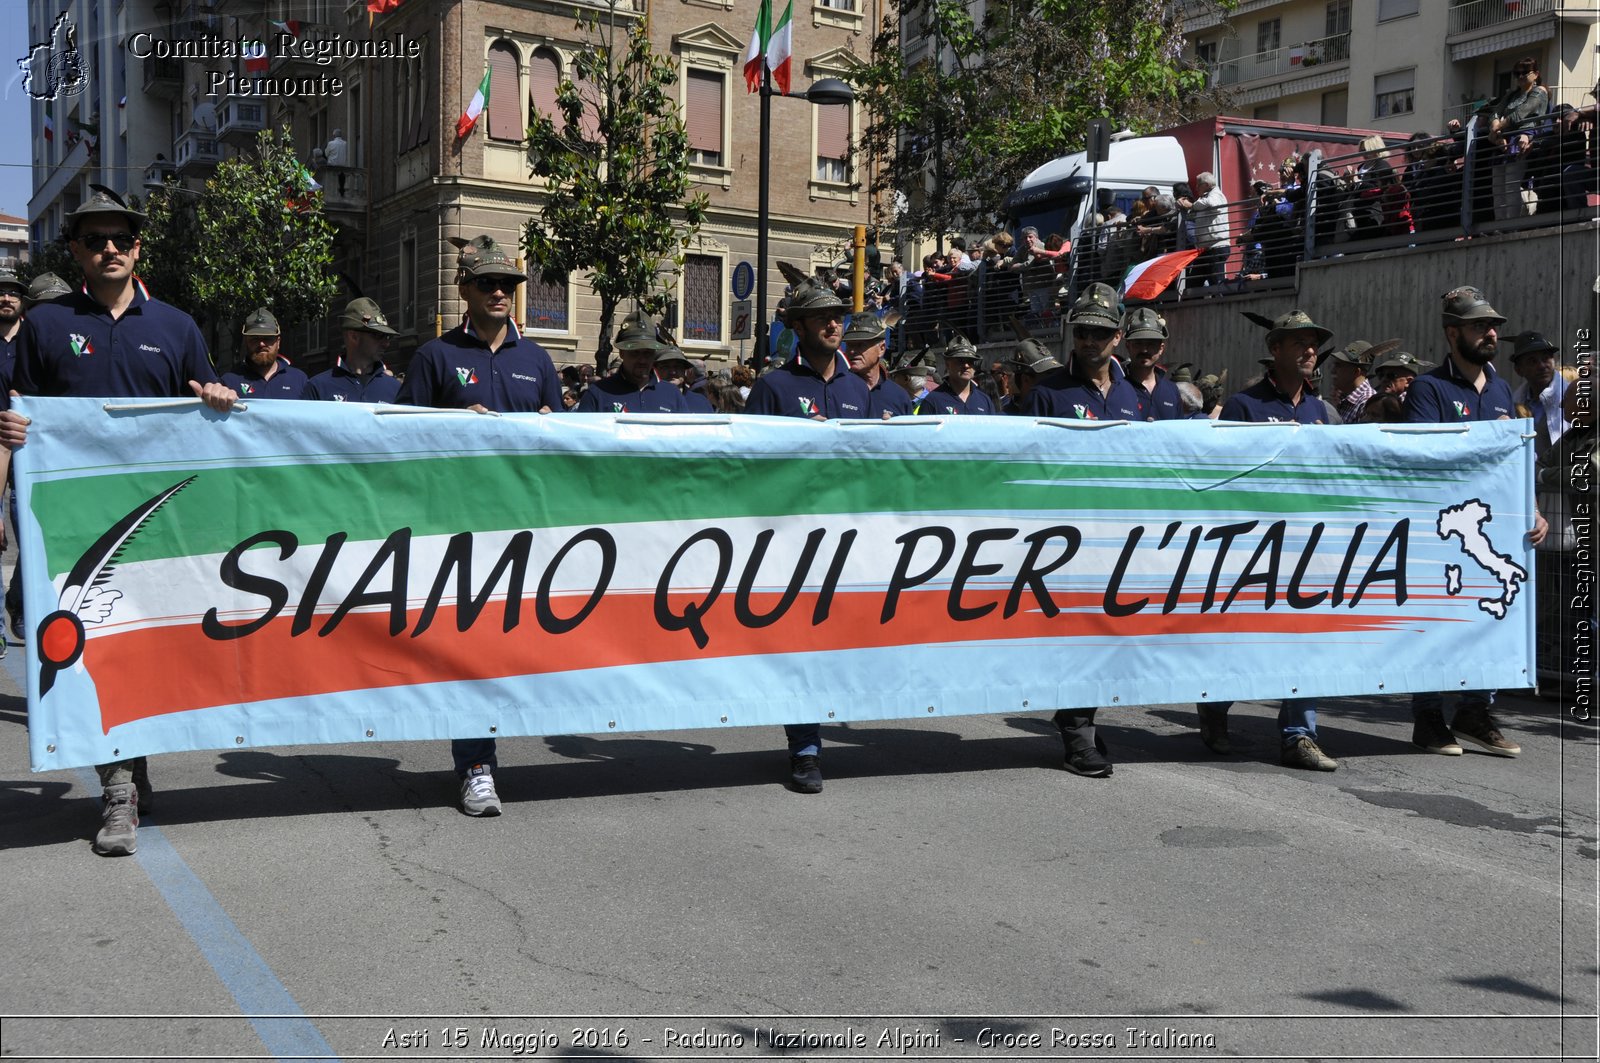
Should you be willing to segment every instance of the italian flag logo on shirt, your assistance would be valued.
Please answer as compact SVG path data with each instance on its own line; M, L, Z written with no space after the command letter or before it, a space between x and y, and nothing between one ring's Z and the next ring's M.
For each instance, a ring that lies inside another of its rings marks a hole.
M815 416L818 412L816 404L810 397L801 396L798 400L803 413L808 416Z
M239 393L246 395L252 394L254 390L252 386L247 382L241 382L239 388Z
M470 368L456 367L455 371L459 381L464 386L477 384L478 380L474 371Z
M1453 401L1453 405L1459 417L1464 420L1470 417L1471 410L1463 403L1459 401Z
M91 341L85 336L78 334L70 334L69 339L72 351L75 356L80 358L86 355L92 355L94 352Z

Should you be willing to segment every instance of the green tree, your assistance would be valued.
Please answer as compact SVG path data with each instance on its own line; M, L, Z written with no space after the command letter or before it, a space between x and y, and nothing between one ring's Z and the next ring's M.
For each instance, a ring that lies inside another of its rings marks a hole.
M542 211L526 224L522 244L532 265L548 283L563 283L585 270L600 301L601 333L595 364L603 371L609 357L613 319L619 305L632 300L651 313L659 313L668 299L659 271L664 263L682 264L684 249L705 219L708 199L702 194L689 196L688 138L672 89L677 79L676 64L652 50L645 18L621 27L614 9L602 19L579 20L592 45L580 50L558 92L559 122L540 114L528 130L527 153L531 173L549 183Z
M892 216L880 218L906 234L929 235L993 226L1007 196L1033 168L1055 157L1083 149L1090 118L1109 116L1119 125L1144 132L1186 120L1206 75L1182 59L1181 20L1196 4L1175 5L1162 0L991 0L981 21L975 21L963 0L891 0L890 11L873 42L870 62L850 76L872 119L863 142L864 154L874 161L872 191L878 203L898 205ZM930 41L932 54L908 70L902 54L901 22L919 39ZM1210 0L1219 8L1232 7L1232 0Z

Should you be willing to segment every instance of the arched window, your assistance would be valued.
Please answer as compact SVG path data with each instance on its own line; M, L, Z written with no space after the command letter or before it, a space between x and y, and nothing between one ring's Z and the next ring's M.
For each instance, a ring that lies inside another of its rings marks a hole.
M488 104L488 134L491 139L521 141L526 137L521 115L520 58L514 45L504 40L492 44L487 55L490 71L490 94Z
M530 64L529 97L529 117L530 125L536 116L548 116L559 133L564 129L564 118L557 104L557 96L561 78L559 57L552 49L541 47L534 51Z

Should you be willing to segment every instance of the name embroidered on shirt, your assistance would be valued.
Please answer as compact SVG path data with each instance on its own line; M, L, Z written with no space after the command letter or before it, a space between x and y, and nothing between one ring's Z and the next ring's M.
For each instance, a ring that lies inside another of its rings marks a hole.
M513 372L510 375L516 380L537 384L539 377L523 374Z
M161 348L146 344L140 343L139 348L140 350L152 353L162 353Z

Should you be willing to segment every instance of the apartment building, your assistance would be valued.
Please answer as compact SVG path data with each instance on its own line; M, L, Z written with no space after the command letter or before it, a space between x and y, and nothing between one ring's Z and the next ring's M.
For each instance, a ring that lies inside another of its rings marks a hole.
M1519 57L1534 56L1555 102L1584 106L1600 75L1596 49L1600 0L1243 0L1225 16L1188 3L1184 30L1188 53L1208 70L1219 112L1246 117L1403 131L1442 132L1448 120L1467 116L1511 85L1510 69Z
M541 202L541 183L530 176L521 141L531 114L553 112L555 88L579 50L594 46L573 16L613 16L623 25L647 18L655 48L678 63L678 95L693 144L693 189L709 195L710 213L679 269L668 264L662 277L676 301L679 339L690 354L718 362L753 350L733 336L731 280L736 265L756 258L759 98L745 91L740 61L758 12L755 0L441 0L409 0L370 20L363 0L28 0L36 40L65 11L75 26L89 84L79 95L34 108L35 195L29 209L35 241L55 236L63 216L81 204L88 181L136 192L170 172L195 187L226 157L249 148L260 129L289 125L302 158L323 186L326 208L337 226L336 263L346 290L376 297L400 332L393 361L403 367L411 350L461 318L450 237L488 233L512 247ZM817 107L802 99L772 99L771 254L809 269L834 264L872 212L853 154L863 117L858 106ZM881 0L802 0L793 6L793 90L849 72L881 15ZM559 285L533 280L519 301L520 323L560 360L589 360L598 342L598 300L579 276ZM113 114L116 143L103 131L97 151L60 139L75 117ZM324 321L285 341L314 367L327 357L337 333ZM491 75L490 105L468 138L456 140L455 125L487 69ZM415 56L352 55L361 41L417 44ZM296 83L295 94L261 95L239 90L247 76ZM304 42L335 42L324 50L276 47L285 24ZM266 54L232 55L239 40L262 42ZM784 280L774 268L767 305L776 305ZM43 138L45 113L52 114L54 140Z

